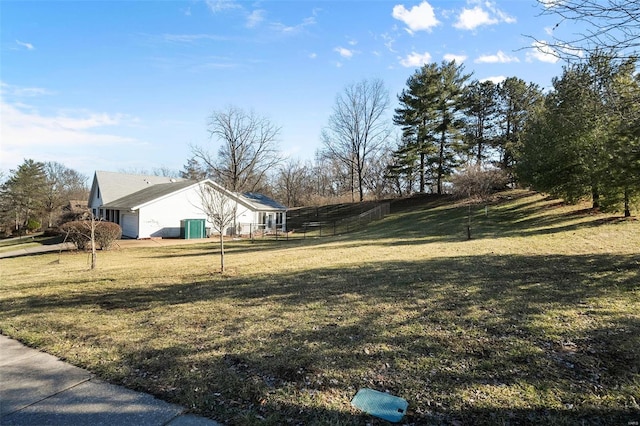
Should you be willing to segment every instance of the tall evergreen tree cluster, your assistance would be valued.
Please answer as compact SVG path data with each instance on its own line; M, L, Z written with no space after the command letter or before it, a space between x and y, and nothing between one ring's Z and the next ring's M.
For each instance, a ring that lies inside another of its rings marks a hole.
M414 184L418 182L418 192L425 192L430 188L439 194L444 193L443 184L455 172L460 170L460 166L474 164L480 168L489 166L502 169L515 182L514 170L527 119L542 99L542 93L535 84L529 84L515 77L509 78L499 84L488 81L469 81L471 74L465 74L463 66L452 62L426 64L416 71L407 81L407 86L398 97L400 105L395 111L394 123L402 128L402 139L394 155L388 170L389 177L396 182L404 182L405 192L412 192Z
M640 81L635 58L618 59L597 51L585 62L565 67L562 76L553 80L553 90L547 94L544 104L539 108L529 124L522 148L519 170L521 178L535 188L572 201L590 197L594 208L602 208L606 210L623 210L625 215L629 217L632 204L640 199Z
M640 78L636 58L620 58L601 52L595 52L584 61L567 65L561 77L553 79L553 89L544 94L537 85L512 77L496 84L490 81L470 81L462 66L452 62L426 64L407 79L407 87L398 95L399 104L392 119L402 130L402 137L388 165L387 176L401 194L415 191L444 193L443 182L451 181L464 182L454 177L467 173L481 179L481 171L500 171L511 185L527 185L573 202L590 197L594 208L622 211L628 216L635 202L640 201Z

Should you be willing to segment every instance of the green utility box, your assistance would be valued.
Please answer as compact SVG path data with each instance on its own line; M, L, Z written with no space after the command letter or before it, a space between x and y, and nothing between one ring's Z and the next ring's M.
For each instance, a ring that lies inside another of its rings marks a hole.
M180 231L180 239L197 239L206 238L205 219L187 219L181 220Z

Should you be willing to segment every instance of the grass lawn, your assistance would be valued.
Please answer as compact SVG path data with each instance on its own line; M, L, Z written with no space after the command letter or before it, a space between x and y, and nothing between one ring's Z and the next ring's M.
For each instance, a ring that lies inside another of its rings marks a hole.
M468 205L434 203L394 209L390 216L357 232L334 237L227 243L227 274L215 273L219 260L215 242L171 246L117 249L98 253L98 269L90 272L86 253L55 254L0 260L0 332L88 369L111 382L146 391L227 424L381 425L387 423L351 409L350 398L364 386L407 398L410 407L403 424L578 424L629 425L640 419L640 222L591 212L583 206L570 206L534 193L515 191L503 195L489 206L487 217L483 206L472 206L472 240L466 240Z

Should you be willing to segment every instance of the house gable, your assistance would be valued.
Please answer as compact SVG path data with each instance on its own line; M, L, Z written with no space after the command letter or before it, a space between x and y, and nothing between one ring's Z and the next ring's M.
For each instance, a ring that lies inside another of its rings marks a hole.
M115 201L124 197L159 184L183 182L185 180L168 177L159 176L139 175L100 171L96 171L94 177L89 199L91 207L99 207Z

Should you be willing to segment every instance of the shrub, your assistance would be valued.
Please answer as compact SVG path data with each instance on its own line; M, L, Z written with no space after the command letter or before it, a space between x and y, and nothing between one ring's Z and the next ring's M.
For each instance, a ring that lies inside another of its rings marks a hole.
M68 235L67 240L76 244L79 249L84 249L90 246L91 225L91 221L72 221L61 225L60 229L63 234ZM95 244L104 250L108 250L112 246L113 242L121 237L121 227L115 223L95 221Z
M37 230L41 228L41 223L38 221L34 219L29 219L26 226L27 230L27 231L32 232Z
M483 169L477 166L469 166L460 173L453 176L451 180L454 186L453 190L456 195L463 197L477 197L484 199L493 193L505 189L508 181L507 177L501 170L493 169Z
M86 244L90 241L90 228L91 224L87 221L74 221L65 223L60 226L60 231L65 235L67 240L71 242L75 243L78 249L84 249Z
M122 235L122 231L121 227L117 224L112 222L97 222L96 227L95 238L102 250L106 250L110 249L114 241L119 239Z

